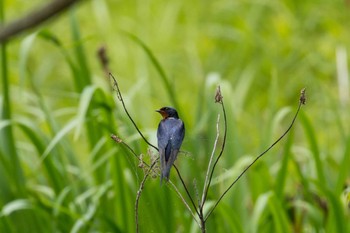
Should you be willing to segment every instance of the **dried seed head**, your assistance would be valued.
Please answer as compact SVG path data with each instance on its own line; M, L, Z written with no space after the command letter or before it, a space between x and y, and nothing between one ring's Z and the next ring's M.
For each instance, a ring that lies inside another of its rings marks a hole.
M300 103L304 105L306 104L306 88L304 88L301 90L300 97Z
M221 94L221 90L219 85L216 90L215 99L215 103L222 103L223 96Z
M111 137L114 141L118 143L122 143L122 140L117 136L113 134L112 133Z
M148 149L147 153L150 158L150 163L152 167L153 163L157 163L153 166L151 173L150 172L150 177L153 179L158 179L161 172L159 163L157 161L158 157L158 153L155 154L151 149ZM148 173L149 166L147 169L144 169L145 174L147 171Z
M143 159L143 154L140 154L139 157L139 162L138 167L140 168L144 168L145 165Z
M106 49L106 47L104 46L102 46L98 49L97 54L97 55L102 66L104 68L108 67L109 60L107 56Z

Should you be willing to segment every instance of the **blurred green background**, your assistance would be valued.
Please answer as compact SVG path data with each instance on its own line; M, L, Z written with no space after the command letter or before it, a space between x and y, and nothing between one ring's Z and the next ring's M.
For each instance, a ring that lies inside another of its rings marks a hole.
M127 117L97 56L97 51L103 46L110 61L109 68L117 79L129 112L147 138L156 145L156 129L161 117L154 110L164 106L175 106L186 125L186 134L182 149L176 163L193 197L202 190L206 169L216 136L216 120L220 113L220 139L223 134L223 118L220 105L214 103L215 88L221 86L228 117L228 132L226 150L216 169L206 205L208 209L247 165L287 129L297 108L300 90L307 87L307 105L303 107L290 134L252 167L248 172L230 191L207 221L207 232L350 232L349 202L350 169L349 96L350 2L346 0L295 1L289 0L253 1L249 0L187 1L136 0L126 1L91 0L84 1L52 20L15 38L1 48L0 149L0 232L135 232L134 209L136 194L144 174L136 159L126 148L110 139L111 133L117 134L147 161L157 153L148 148ZM140 200L139 213L140 232L200 232L199 228L171 186L159 184L159 177L147 180ZM11 21L42 5L44 1L13 1L1 1L3 23ZM173 168L170 178L185 196L182 186Z

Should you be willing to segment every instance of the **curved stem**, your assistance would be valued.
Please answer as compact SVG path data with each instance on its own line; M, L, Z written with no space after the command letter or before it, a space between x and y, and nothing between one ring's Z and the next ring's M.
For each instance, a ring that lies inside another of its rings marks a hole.
M122 102L123 108L128 117L133 124L136 129L140 135L147 144L152 147L156 150L159 151L157 147L152 144L147 140L139 129L135 122L129 113L126 107L120 90L118 84L116 80L112 74L113 73L109 73L110 77L112 78L114 83L114 87L116 88L118 99Z
M224 118L224 136L222 146L219 154L214 163L211 171L209 180L206 187L204 191L203 199L202 200L201 209L203 209L207 196L208 192L212 179L215 168L222 155L223 154L226 142L227 132L227 120L225 107L222 99L221 98L220 103L222 107Z
M289 127L288 128L273 144L264 151L257 157L256 157L254 161L245 168L241 173L231 184L224 192L217 201L213 207L209 212L205 218L205 222L206 221L215 209L222 199L227 193L234 185L246 172L251 166L265 154L279 142L290 130L294 124L295 121L297 117L302 104L305 104L305 100L301 98L305 98L305 91L303 92L300 100L298 108Z
M200 215L195 204L193 199L189 192L185 183L178 169L174 164L173 166L177 172L178 175L185 190L187 194L190 199L193 206L198 216L200 216Z
M137 190L137 194L135 204L135 217L136 231L137 233L139 232L138 215L138 210L139 200L146 181L148 177L151 172L157 161L156 159L151 165L147 171L141 183L138 192Z

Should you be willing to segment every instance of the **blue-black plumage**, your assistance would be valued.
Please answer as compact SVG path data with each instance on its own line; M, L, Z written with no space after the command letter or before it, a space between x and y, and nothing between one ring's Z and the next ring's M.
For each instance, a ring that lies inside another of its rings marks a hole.
M171 167L176 159L178 153L180 149L185 133L185 129L183 121L179 117L177 112L174 108L168 107L164 107L155 111L159 112L163 118L160 122L158 126L157 136L158 142L158 147L160 156L161 178L161 183L164 177L168 181Z

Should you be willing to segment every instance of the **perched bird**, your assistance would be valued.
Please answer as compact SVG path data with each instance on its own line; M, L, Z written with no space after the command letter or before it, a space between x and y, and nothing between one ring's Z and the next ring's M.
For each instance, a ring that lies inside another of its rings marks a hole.
M159 122L157 133L158 145L160 157L161 177L161 183L164 177L168 181L171 167L176 159L178 153L185 135L185 129L183 121L179 117L177 112L174 108L168 107L164 107L156 111L162 115L163 119Z

